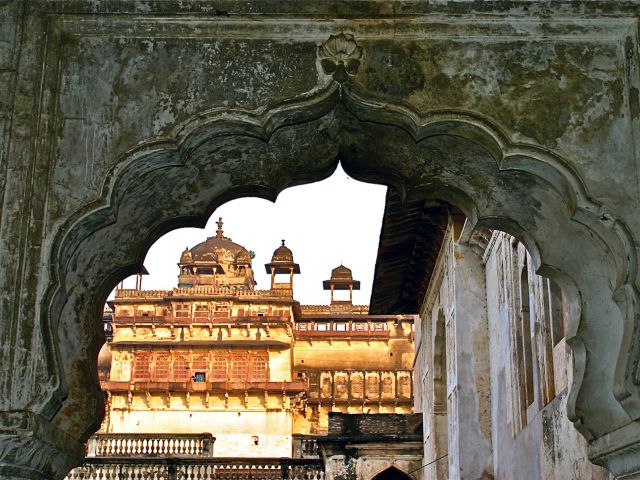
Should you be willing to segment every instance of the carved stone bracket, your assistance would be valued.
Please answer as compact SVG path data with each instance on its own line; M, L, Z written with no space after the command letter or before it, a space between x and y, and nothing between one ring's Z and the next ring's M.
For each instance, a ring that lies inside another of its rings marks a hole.
M361 46L358 46L354 39L353 35L341 33L338 35L331 35L319 49L318 53L320 58L321 65L325 74L332 76L335 81L341 84L348 80L349 77L357 74L360 65L363 51Z

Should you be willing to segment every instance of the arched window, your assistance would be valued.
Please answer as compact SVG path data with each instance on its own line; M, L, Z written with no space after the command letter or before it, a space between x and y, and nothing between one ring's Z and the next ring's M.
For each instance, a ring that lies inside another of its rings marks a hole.
M371 480L413 480L413 478L399 469L393 466L391 466L374 476Z

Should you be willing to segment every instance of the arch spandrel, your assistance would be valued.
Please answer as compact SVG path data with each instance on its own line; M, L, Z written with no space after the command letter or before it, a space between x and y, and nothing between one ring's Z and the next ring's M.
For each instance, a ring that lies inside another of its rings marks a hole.
M477 112L442 111L419 114L406 104L384 101L349 87L350 70L323 89L251 112L218 108L202 113L174 129L174 139L148 142L128 153L107 176L100 200L82 208L65 224L55 242L44 329L54 331L51 341L56 353L52 368L57 397L42 398L36 408L52 412L62 402L52 421L63 430L86 438L98 424L101 407L95 362L102 339L95 315L116 279L135 271L150 244L166 231L182 226L202 226L215 207L236 197L251 195L274 200L279 192L289 186L320 180L331 174L339 159L355 178L394 186L407 195L433 196L456 203L479 226L497 228L513 233L537 253L539 270L557 280L580 300L581 321L575 325L575 337L568 340L574 349L576 364L569 414L586 438L598 438L640 416L634 402L640 395L634 379L635 364L620 347L623 337L630 347L636 309L635 257L628 249L635 244L629 233L626 239L611 225L625 225L610 216L601 217L601 207L590 199L583 182L568 165L545 148L527 144L511 144L502 130Z

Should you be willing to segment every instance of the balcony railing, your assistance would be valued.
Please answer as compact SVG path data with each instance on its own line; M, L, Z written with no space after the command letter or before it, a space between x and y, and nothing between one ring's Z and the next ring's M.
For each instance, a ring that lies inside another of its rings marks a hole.
M141 434L128 433L124 434L98 434L91 437L87 445L87 457L114 457L157 456L155 457L172 456L207 457L213 456L213 446L216 439L210 434Z
M71 471L67 476L66 480L98 480L107 479L130 480L146 479L161 480L319 480L325 479L321 460L313 459L285 459L251 458L244 459L230 458L87 458L83 465Z

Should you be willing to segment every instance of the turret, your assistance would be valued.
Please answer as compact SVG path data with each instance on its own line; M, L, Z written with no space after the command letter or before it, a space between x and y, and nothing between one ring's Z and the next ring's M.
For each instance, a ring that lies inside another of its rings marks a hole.
M299 264L294 263L293 254L291 250L285 245L285 239L282 240L282 245L274 251L271 262L267 264L265 264L266 272L271 275L271 289L286 289L293 290L293 274L300 274L300 269ZM289 274L289 283L284 282L276 283L276 274Z
M353 279L351 268L350 269L341 264L341 265L333 269L331 273L331 279L323 281L323 286L324 290L331 290L331 304L333 305L339 303L345 303L348 301L335 300L334 295L334 290L349 290L349 297L348 304L352 304L353 290L360 290L360 281Z

